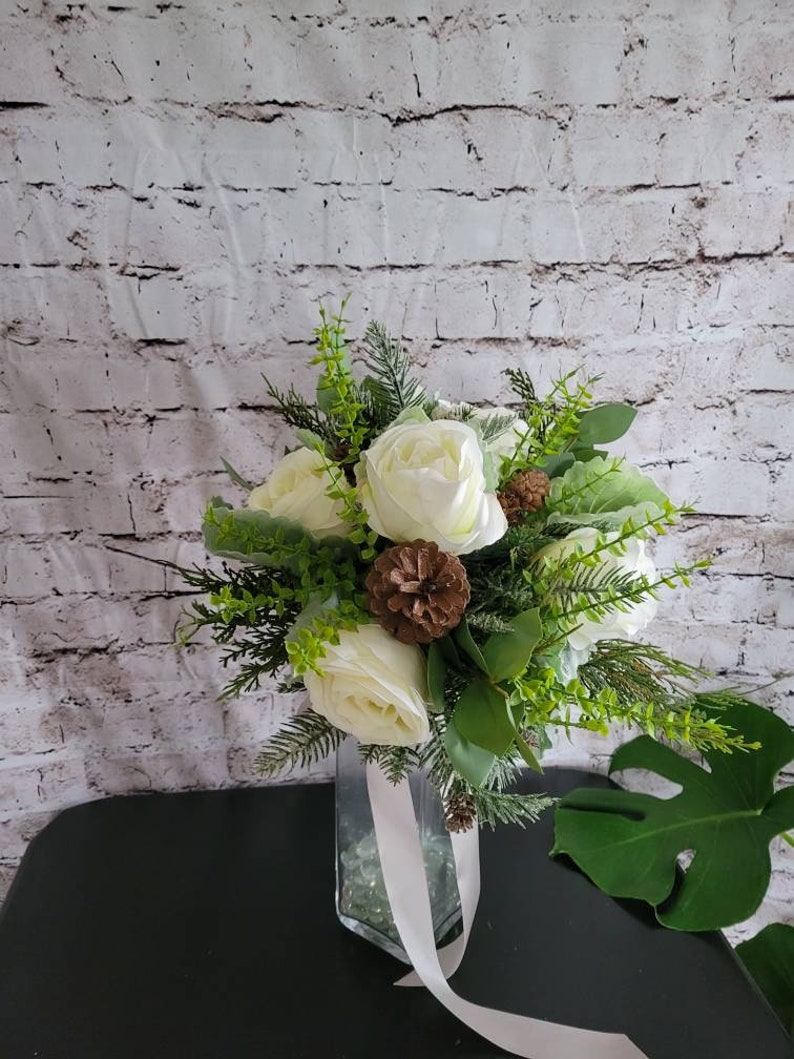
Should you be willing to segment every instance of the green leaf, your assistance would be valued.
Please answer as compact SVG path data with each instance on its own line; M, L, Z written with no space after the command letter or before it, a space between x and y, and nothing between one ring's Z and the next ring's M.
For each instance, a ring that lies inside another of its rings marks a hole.
M542 628L538 608L522 612L509 620L515 631L507 633L496 633L490 636L482 648L482 653L488 672L494 681L498 682L515 678L525 670L534 650L542 635Z
M572 445L570 451L563 452L548 456L537 464L538 468L544 471L552 479L562 476L576 461L584 463L596 457L605 457L609 455L606 451L598 449L577 442Z
M436 643L448 667L455 669L461 669L461 660L454 642L451 635L447 635L434 642Z
M442 650L437 641L431 643L428 650L427 671L428 686L431 704L435 712L443 713L445 706L445 690L446 664Z
M609 451L595 448L576 442L572 447L571 451L577 462L587 462L597 457L609 458Z
M767 926L754 937L736 946L736 952L790 1036L794 1037L794 926L782 923L774 923Z
M337 391L333 386L328 386L323 377L321 377L316 388L316 403L319 409L328 415L339 399Z
M613 896L642 899L655 906L658 920L669 927L684 930L717 930L752 916L763 898L770 879L769 844L773 837L794 826L794 786L775 793L775 775L794 757L794 733L782 719L752 703L740 702L719 713L720 723L742 732L748 742L760 742L760 750L727 754L713 749L705 752L709 772L645 735L623 746L613 755L610 772L631 768L648 769L682 786L682 792L667 800L624 790L577 789L562 799L556 813L554 854L567 853L601 889ZM677 885L677 855L692 850L695 857Z
M545 508L549 513L548 524L571 523L583 525L598 523L601 528L620 528L630 518L639 523L650 517L661 516L668 498L652 480L626 461L595 456L586 462L576 461L562 476L552 480Z
M450 722L447 726L444 735L444 744L447 755L458 773L474 787L480 787L485 781L496 759L494 755L486 750L471 743L460 734L454 723Z
M518 732L516 740L516 746L522 758L529 768L538 773L542 774L543 770L541 765L532 749L527 743L522 736Z
M225 458L221 457L221 462L227 474L233 482L249 492L255 488L254 484L238 473Z
M421 407L416 406L412 406L402 410L390 424L390 428L407 423L428 423L430 419Z
M516 731L505 694L488 681L480 678L472 682L464 691L460 697L454 711L453 720L458 732L466 739L498 756L503 755L515 741Z
M573 465L575 458L573 452L564 452L549 456L542 460L537 464L538 468L542 470L552 479L561 476L567 469Z
M480 649L472 637L467 621L464 617L452 635L455 642L470 658L481 671L488 674L489 672L486 662Z
M631 426L637 414L635 409L628 405L615 403L597 406L585 412L579 421L578 436L579 442L586 445L605 444L616 440L623 436Z
M299 428L295 430L295 435L298 441L305 447L319 452L325 454L326 450L326 446L322 437L314 431L304 428Z

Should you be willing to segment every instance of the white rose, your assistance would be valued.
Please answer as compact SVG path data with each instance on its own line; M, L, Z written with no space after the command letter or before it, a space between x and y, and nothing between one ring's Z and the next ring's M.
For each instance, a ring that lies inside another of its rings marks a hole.
M637 603L627 604L625 610L612 610L600 620L582 619L575 630L568 635L568 643L574 651L589 651L595 642L602 639L633 637L651 622L657 612L657 601L649 598ZM657 572L652 559L647 554L644 540L631 539L625 542L625 551L620 556L604 551L600 557L600 569L604 574L618 570L640 577L644 576L651 583L655 581ZM537 555L547 559L557 559L571 554L575 551L590 552L596 545L600 535L593 527L582 527L570 533L566 537L543 548ZM608 533L604 535L607 542L615 540L618 534Z
M472 406L466 403L455 404L439 398L432 414L432 419L458 419L464 415L482 421L494 416L511 418L511 422L507 424L502 432L484 442L486 448L497 458L504 456L510 458L514 455L519 442L528 429L528 424L509 408L503 406L483 407Z
M427 741L430 731L426 707L427 691L426 662L419 646L400 643L377 624L365 624L356 629L340 631L338 645L327 644L325 657L320 660L322 675L309 670L303 678L314 710L340 729L355 736L361 743L400 746L411 746Z
M482 452L474 429L461 422L452 420L410 421L387 429L363 454L358 469L361 502L368 514L369 524L380 534L396 542L423 539L434 542L443 550L455 554L465 554L484 547L500 539L507 530L507 521L495 494L486 492Z
M319 452L303 447L283 457L265 483L252 490L247 501L249 508L267 511L272 517L283 517L299 524L318 538L345 535L349 528L342 518L343 506L340 501L331 499L326 493L327 488L333 484L333 478Z

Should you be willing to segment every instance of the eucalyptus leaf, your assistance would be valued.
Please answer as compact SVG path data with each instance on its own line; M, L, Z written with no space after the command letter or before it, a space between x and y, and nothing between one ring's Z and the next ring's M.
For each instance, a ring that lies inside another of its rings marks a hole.
M572 466L576 458L573 452L569 451L548 456L537 464L538 468L542 470L552 479L560 476Z
M519 733L516 738L516 746L522 758L529 768L538 773L542 774L543 770L541 765L533 750Z
M577 461L560 476L552 480L546 504L549 524L566 523L581 525L597 524L601 527L620 528L629 517L638 523L662 515L667 497L650 478L644 475L635 467L620 459L595 456L586 462Z
M485 781L496 759L495 755L472 743L463 737L457 729L454 722L450 722L446 728L443 739L446 752L452 764L462 777L475 787L480 787Z
M503 755L515 741L516 733L513 719L510 713L506 695L487 680L479 678L473 681L460 696L453 715L453 722L458 732L466 739L498 756Z
M487 674L489 673L487 664L480 649L472 637L467 621L466 622L465 616L453 633L453 638L457 646L463 650L481 671Z
M790 1036L794 1037L794 926L782 923L774 923L767 926L752 938L737 945L736 952Z
M625 790L576 789L561 800L556 813L554 854L567 853L600 888L614 897L639 898L655 906L658 920L671 928L696 931L719 929L750 917L762 901L770 879L769 845L772 838L794 826L794 786L775 793L775 776L794 756L794 733L782 719L754 704L743 701L720 712L720 723L740 731L748 741L762 744L759 750L726 754L712 748L704 753L710 772L644 735L619 748L612 758L610 774L629 767L650 770L682 786L682 792L667 800ZM679 880L677 872L677 857L688 850L695 856Z
M578 436L579 441L585 445L604 444L612 442L623 436L631 426L636 416L636 410L627 404L613 403L594 407L585 412L579 421Z
M526 669L535 647L542 637L542 628L538 608L521 613L510 619L514 631L507 633L496 633L490 636L483 646L482 653L488 672L494 681L498 682L514 678Z
M442 649L437 641L431 643L428 650L427 667L427 677L430 702L434 712L443 712L445 707L445 690L446 664Z
M254 484L239 474L225 458L221 457L221 462L226 472L231 480L242 488L249 492L255 488Z
M461 669L461 659L451 635L449 634L434 642L439 649L447 665L455 669Z
M335 387L327 385L321 376L316 388L316 404L321 411L327 414L331 412L331 410L338 400L338 394Z
M326 446L322 437L315 432L304 428L297 428L294 432L296 437L301 443L305 447L319 452L324 454L326 450Z

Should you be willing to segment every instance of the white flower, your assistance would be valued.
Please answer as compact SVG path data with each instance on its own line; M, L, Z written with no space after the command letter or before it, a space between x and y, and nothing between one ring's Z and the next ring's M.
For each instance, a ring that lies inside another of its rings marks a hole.
M575 652L585 651L589 652L595 642L602 639L632 637L646 627L655 616L657 608L656 599L648 598L640 602L626 605L624 610L612 610L597 621L586 618L577 619L577 627L568 636L568 643ZM651 558L647 555L644 540L630 539L624 542L625 551L618 556L606 551L599 556L600 571L605 575L613 571L618 570L640 577L644 577L651 583L656 580L656 568ZM586 553L591 551L597 544L599 537L598 531L591 527L582 527L570 533L566 537L547 546L537 553L537 557L554 560L569 555L577 550ZM614 533L606 533L603 538L608 542L614 541L618 535Z
M495 494L486 492L482 452L474 429L461 422L452 420L410 421L388 428L363 454L357 469L361 502L368 514L369 524L380 534L396 542L423 539L434 542L443 550L455 554L466 554L495 542L506 533L507 521Z
M430 731L426 707L427 681L424 655L418 646L400 643L377 624L365 624L354 630L341 630L338 645L326 644L326 656L320 660L321 675L313 671L306 672L303 678L314 710L340 729L355 736L361 743L400 746L411 746L427 741Z
M528 429L527 423L509 408L503 406L481 407L470 405L466 403L455 404L439 398L432 414L432 419L458 419L464 416L483 421L491 417L510 417L511 421L502 432L484 442L485 447L496 457L512 457L515 453L518 443Z
M349 528L342 518L343 507L340 501L331 499L326 493L326 489L333 484L333 478L319 452L307 448L300 448L283 457L267 481L250 492L248 499L248 508L267 511L272 517L281 517L294 521L319 538L335 535L340 536L345 535Z

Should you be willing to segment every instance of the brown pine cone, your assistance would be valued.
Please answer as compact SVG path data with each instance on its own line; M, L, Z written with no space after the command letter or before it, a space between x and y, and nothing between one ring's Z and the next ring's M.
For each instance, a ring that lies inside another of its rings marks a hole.
M366 578L368 608L386 630L403 643L428 643L444 635L458 625L470 598L470 588L465 568L458 558L440 550L435 543L422 540L395 545L384 552L374 562Z
M520 523L525 515L538 511L543 507L550 490L550 479L544 472L536 469L530 469L516 473L505 485L504 489L497 494L498 498L509 524L515 525Z
M476 819L476 813L474 799L469 794L457 794L450 798L445 807L444 821L448 831L458 833L468 831L474 826Z

